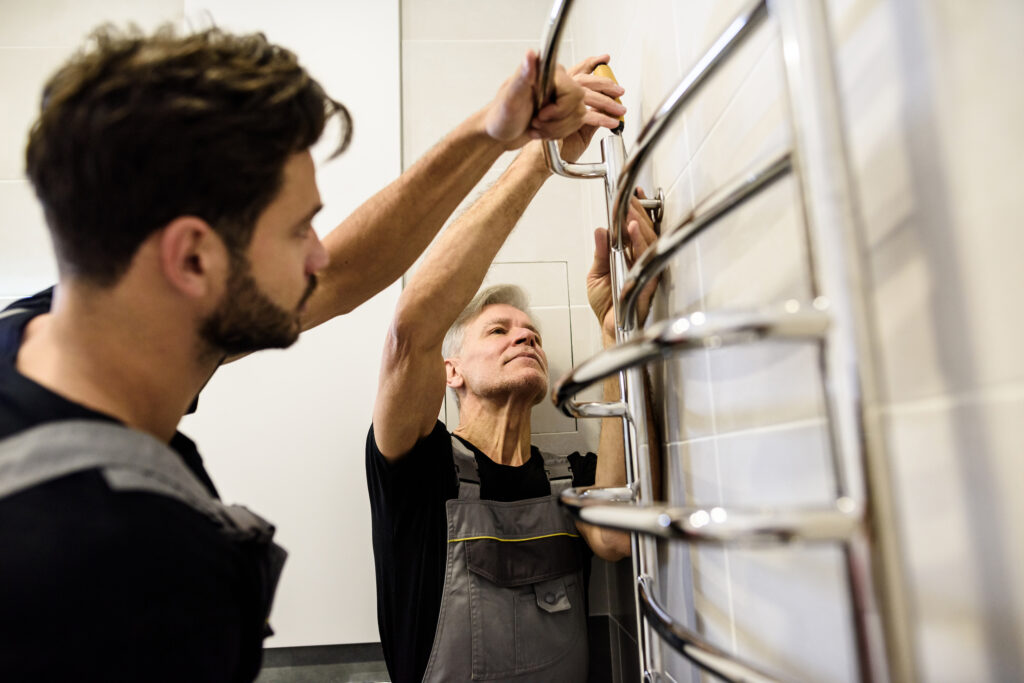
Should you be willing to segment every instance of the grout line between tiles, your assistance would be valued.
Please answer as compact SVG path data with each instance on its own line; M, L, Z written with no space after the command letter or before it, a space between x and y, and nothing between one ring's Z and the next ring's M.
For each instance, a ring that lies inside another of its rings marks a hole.
M989 404L1024 400L1024 382L1012 382L1010 383L978 388L966 391L895 403L884 406L881 410L882 415L897 417L944 411L970 405Z
M681 446L708 442L722 439L788 431L826 425L827 421L824 417L818 417L750 428L703 436L677 441L669 442L669 445ZM715 427L713 413L712 414L712 430Z

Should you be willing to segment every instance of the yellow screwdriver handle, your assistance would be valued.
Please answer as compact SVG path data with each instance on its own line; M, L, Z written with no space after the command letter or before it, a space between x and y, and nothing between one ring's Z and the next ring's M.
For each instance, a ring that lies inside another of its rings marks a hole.
M618 83L610 67L606 64L600 64L591 72L595 75L608 78L617 84ZM624 116L619 116L619 125L611 131L615 134L621 134L624 129ZM615 100L617 103L622 104L620 99L616 96Z

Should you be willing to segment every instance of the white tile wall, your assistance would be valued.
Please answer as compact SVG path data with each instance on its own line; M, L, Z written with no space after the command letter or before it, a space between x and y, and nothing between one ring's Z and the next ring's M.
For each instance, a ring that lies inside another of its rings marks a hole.
M1024 670L1022 616L1024 612L1024 527L1024 504L1017 490L1024 477L1024 467L1019 456L1024 445L1020 424L1024 413L1024 385L1010 385L996 390L952 399L935 399L893 407L887 415L887 428L896 454L894 475L901 494L898 503L910 573L914 609L921 628L917 635L928 680L1012 680Z
M760 429L726 435L716 439L718 462L719 503L728 506L759 506L828 505L834 497L835 487L827 427L824 420L810 420L769 429Z
M847 577L842 553L836 548L819 546L772 549L729 550L729 569L732 580L732 596L738 655L797 680L827 682L856 680L856 665L852 626L852 613L848 602L842 598L846 595Z
M1019 86L1024 46L1015 36L1024 22L1024 5L1008 0L966 4L881 0L829 0L843 107L856 191L864 221L876 337L901 525L906 547L923 681L1016 680L1022 676L1020 576L1018 497L1007 489L1021 480L1016 463L1020 437L1022 357L1018 349L1024 317L1016 314L1024 273L1016 264L1021 206L1016 185L1023 176L1024 92ZM666 497L741 504L825 501L830 494L831 469L823 427L822 399L815 349L763 344L746 349L693 354L665 363L661 386L668 443ZM692 551L696 610L703 629L719 642L807 681L856 679L839 563L823 551L792 563L788 556L701 550ZM777 29L769 22L692 104L682 124L685 142L666 141L653 166L653 182L668 189L668 228L721 185L790 143ZM663 280L657 311L662 316L732 305L751 305L811 294L796 185L779 186L684 250ZM744 2L700 0L664 7L657 2L599 4L606 14L582 13L573 20L575 44L584 52L605 40L623 83L638 75L641 89L625 102L643 111L656 84L689 70ZM683 592L677 555L662 548L661 575Z

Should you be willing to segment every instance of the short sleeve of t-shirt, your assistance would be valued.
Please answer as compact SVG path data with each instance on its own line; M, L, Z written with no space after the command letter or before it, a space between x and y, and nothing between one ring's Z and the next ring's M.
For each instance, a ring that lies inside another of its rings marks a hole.
M392 464L387 461L377 448L372 425L366 441L366 471L371 509L372 533L375 561L379 629L385 654L393 680L416 680L422 673L421 663L429 659L443 587L446 556L446 501L457 495L454 467L452 463L450 437L443 423L437 422L432 432L418 442L411 452Z

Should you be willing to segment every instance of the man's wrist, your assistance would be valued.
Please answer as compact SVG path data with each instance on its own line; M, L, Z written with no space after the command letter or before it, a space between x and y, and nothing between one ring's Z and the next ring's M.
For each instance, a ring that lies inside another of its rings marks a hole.
M543 145L547 142L542 140L533 140L524 147L520 157L531 173L542 179L546 179L552 175L552 171L548 165L543 149Z

